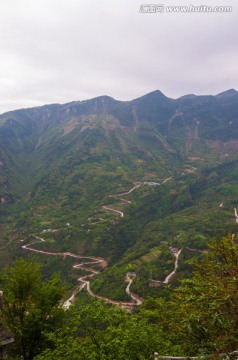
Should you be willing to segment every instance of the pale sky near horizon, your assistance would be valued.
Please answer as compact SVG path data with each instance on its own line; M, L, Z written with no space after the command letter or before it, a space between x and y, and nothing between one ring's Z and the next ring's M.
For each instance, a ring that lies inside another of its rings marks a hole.
M238 7L233 0L162 0L157 2L130 0L0 0L0 113L10 110L53 103L63 103L91 98L102 95L108 95L119 100L131 100L158 89L170 98L177 98L186 94L216 94L231 88L238 89ZM231 6L233 11L225 12L168 12L166 6L201 6ZM140 6L145 5L144 10L151 4L164 4L164 13L150 13L140 12Z

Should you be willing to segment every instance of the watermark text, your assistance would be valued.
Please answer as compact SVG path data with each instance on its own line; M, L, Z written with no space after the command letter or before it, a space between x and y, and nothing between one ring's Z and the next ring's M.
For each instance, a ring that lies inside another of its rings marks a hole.
M227 13L232 12L232 6L217 6L201 5L195 6L197 5L179 6L169 6L162 4L141 4L140 7L139 11L142 13L166 13L164 12L171 13L182 13L180 12L187 13Z

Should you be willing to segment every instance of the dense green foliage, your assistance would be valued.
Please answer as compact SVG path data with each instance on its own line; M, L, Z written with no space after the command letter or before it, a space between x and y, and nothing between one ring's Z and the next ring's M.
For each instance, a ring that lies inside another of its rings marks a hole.
M175 332L178 323L181 328L177 330L184 333L184 344L189 353L191 349L198 352L214 353L217 356L222 353L229 353L237 349L238 345L238 318L237 314L238 296L238 251L237 242L230 236L221 241L213 243L210 247L211 251L207 252L205 259L201 263L196 265L196 269L192 279L184 280L181 287L176 290L175 301L173 305L181 304L177 310L175 317L180 318L180 324L175 320Z
M113 308L109 308L97 301L92 301L88 304L78 304L73 311L74 325L74 334L70 331L65 332L59 331L52 338L55 342L55 350L50 349L46 351L36 359L51 359L55 358L62 359L130 359L151 359L153 354L154 347L164 352L169 351L169 340L162 339L162 330L160 324L153 324L141 315L131 315L122 310L117 310Z
M178 280L191 275L190 259L201 257L201 252L214 237L236 232L237 225L234 215L234 207L238 207L237 195L238 162L237 155L238 115L237 92L229 91L217 96L186 96L176 100L167 98L159 90L130 102L121 102L105 96L81 102L75 102L63 105L50 105L37 108L13 111L0 116L0 269L17 256L26 257L27 251L21 247L35 241L34 234L43 237L46 241L31 246L45 251L60 252L70 251L79 254L99 256L105 258L109 266L91 281L94 292L122 301L128 299L124 280L127 271L136 272L136 277L131 289L143 297L161 295L167 296L167 289L151 287L151 280L163 281L173 269L175 259L170 248L182 249L176 276L171 279L171 286L178 286ZM46 280L54 271L58 271L71 288L76 286L78 274L83 273L72 269L73 260L39 254L35 255L43 265L43 275ZM131 190L136 183L140 183L140 187L121 197L120 195ZM124 218L114 211L123 211Z
M26 360L31 360L49 344L47 334L61 327L65 316L65 312L59 304L64 294L64 289L59 278L55 277L47 282L42 282L40 271L40 265L32 261L26 262L22 259L18 259L13 264L6 267L1 277L1 284L4 292L3 303L2 325L11 331L14 337L14 342L12 351L14 359L23 357Z
M83 292L77 303L64 312L64 322L61 327L53 321L55 313L45 319L51 325L45 325L43 330L44 340L36 350L41 353L34 357L35 360L52 360L56 358L60 360L107 359L124 360L128 359L143 360L153 359L153 353L157 352L162 356L201 356L206 359L217 359L222 354L231 354L237 350L238 328L238 317L237 313L238 299L237 293L238 263L238 244L234 236L229 235L221 240L214 241L210 246L203 259L195 266L195 270L190 280L184 280L176 290L171 290L168 300L161 298L149 298L132 313L113 307L94 299L90 298ZM41 320L38 315L33 322L33 308L35 313L37 309L31 305L36 304L36 300L32 303L27 298L26 306L29 312L23 314L28 325L28 332L22 334L23 341L29 341L29 336L39 322L39 329L42 325ZM35 264L18 261L16 266L6 268L5 274L13 273L18 269L18 278L27 274L27 278L35 278L38 271ZM19 296L14 298L15 302L11 300L12 308L8 307L6 314L12 309L22 311L23 298ZM48 305L52 307L51 296L45 298L44 290L44 307ZM22 329L22 322L16 322L13 328L16 333ZM5 279L5 291L12 286L12 278ZM21 283L17 281L16 293L20 293ZM10 327L12 320L7 316L6 321ZM33 269L31 277L29 275L28 269ZM45 283L43 289L49 288L49 284ZM54 287L52 282L48 295Z

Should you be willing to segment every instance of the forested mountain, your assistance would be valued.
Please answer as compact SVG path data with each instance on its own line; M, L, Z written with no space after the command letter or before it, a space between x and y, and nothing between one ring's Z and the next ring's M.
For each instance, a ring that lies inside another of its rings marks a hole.
M136 180L145 178L147 172L155 171L154 176L170 174L176 166L180 167L186 163L194 161L205 167L212 164L236 159L238 128L237 118L238 114L238 93L234 90L229 90L216 96L203 96L187 95L175 100L167 98L160 91L156 91L142 97L129 102L117 101L107 96L103 96L90 100L62 105L52 105L29 109L13 111L0 116L1 154L1 199L2 203L8 202L7 196L21 197L41 186L41 181L56 171L60 172L64 177L76 172L75 167L83 163L108 164L109 168L105 172L115 172L116 166L121 166L128 178Z
M1 247L0 263L1 267L17 256L27 256L27 251L22 246L36 240L33 236L43 237L45 242L37 243L33 247L46 251L70 252L104 258L108 264L92 282L92 288L96 293L120 300L127 300L125 276L128 271L136 275L131 289L143 297L166 292L165 286L159 286L174 269L175 256L180 250L177 273L169 281L176 285L179 278L189 276L191 269L188 259L201 256L201 252L214 236L237 232L236 212L238 189L236 184L238 173L238 91L229 90L215 96L203 96L187 95L177 99L169 99L158 90L131 101L118 101L106 95L85 101L77 101L63 105L57 104L8 112L0 116L0 181L1 221L0 225ZM64 261L38 253L37 257L43 262L46 276L56 270L73 286L77 283L78 273L72 269L70 258Z

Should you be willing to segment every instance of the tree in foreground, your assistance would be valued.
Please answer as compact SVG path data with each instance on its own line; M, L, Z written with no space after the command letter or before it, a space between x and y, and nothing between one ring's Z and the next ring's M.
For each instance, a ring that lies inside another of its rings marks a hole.
M171 300L159 299L149 299L138 309L136 314L130 314L107 307L96 300L89 304L82 304L74 309L75 331L64 332L59 331L58 335L52 334L51 340L54 344L54 349L50 348L42 353L36 360L54 360L54 358L68 360L75 359L104 360L121 360L128 359L143 360L153 359L153 353L157 351L160 355L179 356L197 356L201 355L203 359L219 359L221 354L229 354L229 358L232 359L232 353L238 349L238 246L231 235L219 241L213 243L200 262L195 265L195 270L191 279L183 280L181 286L172 293Z
M4 323L14 335L13 355L14 359L21 358L25 360L32 360L36 354L38 354L50 344L47 336L48 332L53 332L62 325L65 313L60 303L64 295L64 288L57 276L46 282L42 280L39 264L32 261L25 261L20 258L5 268L1 276L1 281L3 289L3 319Z
M195 271L192 278L183 281L181 286L175 292L175 297L172 302L172 306L174 315L172 321L174 332L185 346L185 350L187 354L210 354L211 358L218 358L219 354L229 354L238 349L238 249L238 245L231 235L218 242L212 243L204 258L200 264L195 265Z
M219 359L221 354L232 354L238 347L238 245L232 235L213 243L201 262L195 265L195 270L191 279L183 280L181 286L174 291L170 300L160 299L149 299L133 314L113 308L94 299L86 299L73 306L66 312L68 328L59 326L62 320L61 310L57 303L62 296L55 279L47 283L42 283L37 266L18 260L14 267L7 268L3 277L6 285L5 312L8 322L12 321L11 328L16 337L18 347L27 359L32 359L34 355L38 353L34 360L74 359L101 360L146 360L153 359L153 353L157 351L160 355L193 356L200 355L208 359Z
M74 331L72 328L65 331L59 330L57 334L52 334L51 338L54 342L54 349L50 348L46 350L35 359L40 360L52 360L56 359L69 360L73 359L82 360L149 360L154 358L153 353L157 350L164 353L169 351L170 346L169 342L164 335L159 324L152 323L138 314L131 314L123 310L116 309L98 300L94 299L88 300L85 303L81 302L68 310L74 320Z

